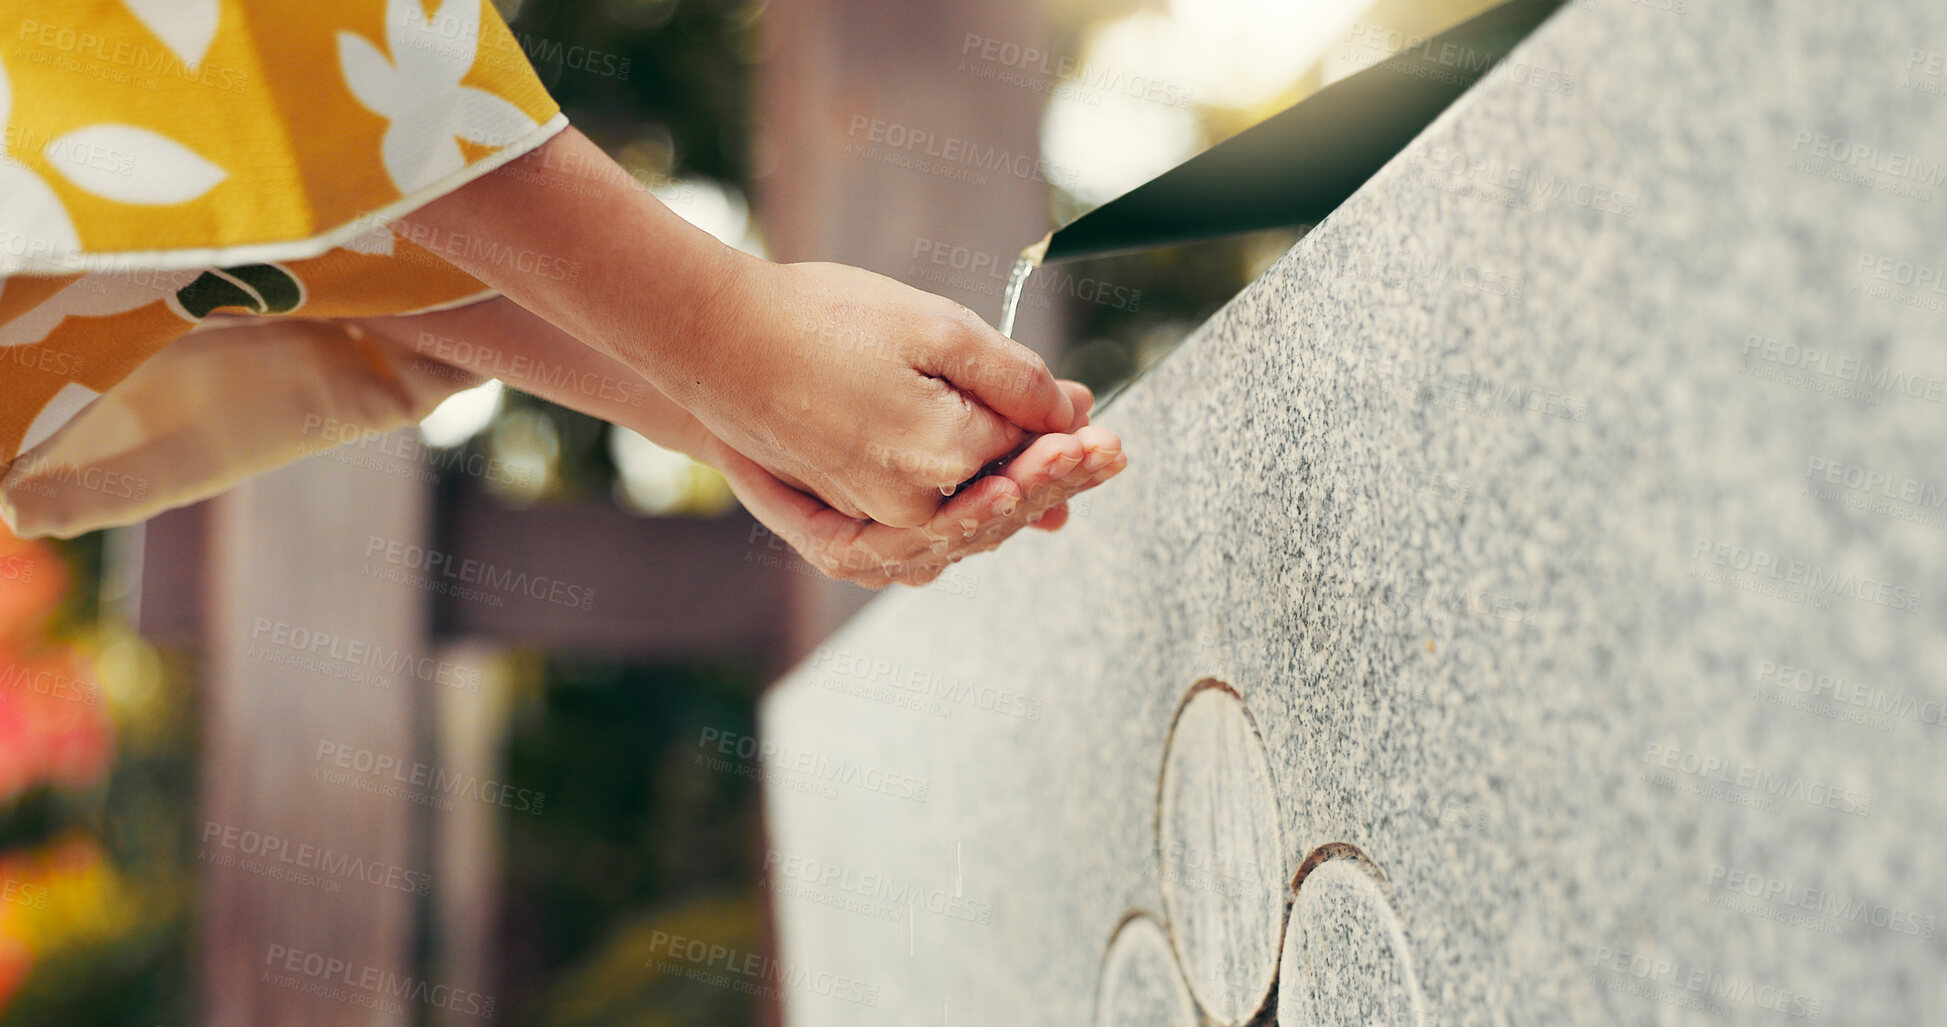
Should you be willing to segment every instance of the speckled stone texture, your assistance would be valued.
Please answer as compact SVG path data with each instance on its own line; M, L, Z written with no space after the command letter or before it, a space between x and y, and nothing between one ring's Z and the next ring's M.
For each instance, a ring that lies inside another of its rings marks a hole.
M1119 924L1144 913L1168 928L1163 879L1215 871L1252 887L1286 887L1308 859L1341 843L1369 857L1316 864L1285 918L1301 917L1309 978L1272 987L1261 1022L1303 986L1312 1021L1450 1024L1947 1023L1947 339L1947 5L1594 0L1573 5L1102 417L1126 437L1131 469L1085 504L1068 529L971 562L955 587L882 598L769 697L762 720L772 742L767 866L784 964L865 981L871 1001L783 987L791 1024L1064 1025L1093 1023L1103 955ZM1205 676L1234 686L1261 732L1275 786L1281 866L1260 874L1224 852L1168 851L1157 841L1159 777L1174 713Z

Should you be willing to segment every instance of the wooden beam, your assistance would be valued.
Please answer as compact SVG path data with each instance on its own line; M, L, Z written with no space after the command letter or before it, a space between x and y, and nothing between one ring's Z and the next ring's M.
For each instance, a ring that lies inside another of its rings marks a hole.
M789 555L742 511L712 519L638 517L607 504L514 508L463 482L456 486L441 514L440 552L427 557L428 573L446 586L435 594L437 635L445 639L482 639L634 661L700 658L730 653L762 654L769 667L781 642L790 574L765 567L764 554Z

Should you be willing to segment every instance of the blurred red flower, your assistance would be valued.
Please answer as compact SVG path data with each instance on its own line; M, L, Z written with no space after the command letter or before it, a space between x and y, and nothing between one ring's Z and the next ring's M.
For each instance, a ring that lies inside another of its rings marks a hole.
M114 728L101 690L90 674L84 658L67 646L48 646L31 656L24 656L0 643L0 801L42 781L70 788L85 788L99 781L108 769L114 754Z
M0 524L0 640L16 642L37 635L64 594L68 585L66 567L58 552L46 542L17 539Z
M0 527L0 802L42 781L68 787L86 787L100 780L113 758L113 724L99 685L95 682L85 659L69 646L44 643L41 634L50 614L59 604L68 584L65 565L56 549L44 542L18 539Z

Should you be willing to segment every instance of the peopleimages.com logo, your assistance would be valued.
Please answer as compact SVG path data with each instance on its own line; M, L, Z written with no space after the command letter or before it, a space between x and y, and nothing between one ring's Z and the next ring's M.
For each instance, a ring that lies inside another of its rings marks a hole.
M1599 945L1595 950L1590 964L1593 970L1611 975L1612 979L1621 981L1634 980L1655 989L1668 988L1675 995L1689 995L1719 1003L1734 1003L1814 1021L1821 1019L1825 1000L1787 988L1729 975L1683 960L1663 955ZM1728 1016L1729 1009L1719 1005L1702 1010Z
M496 599L510 593L583 610L592 609L594 589L472 558L466 558L414 544L370 536L364 554L404 571L380 572L368 564L364 569L369 576L398 581L462 598ZM496 594L482 594L483 589Z
M336 850L324 845L300 841L249 828L206 820L202 830L205 861L229 865L243 865L245 869L267 869L354 881L417 895L431 894L432 874Z
M1672 773L1706 787L1683 787L1679 789L1761 808L1774 813L1781 809L1780 800L1792 800L1861 817L1869 815L1874 800L1870 794L1828 782L1810 780L1798 774L1777 771L1747 762L1704 753L1676 745L1647 742L1642 757L1646 778L1666 787L1673 787Z
M540 813L545 803L545 793L506 784L467 773L455 773L427 763L403 760L399 757L328 740L320 740L314 758L314 773L331 768L360 774L369 791L384 790L379 786L406 785L437 796L474 799L520 812Z
M265 951L263 981L289 989L393 1013L405 1013L404 1001L487 1020L495 1016L496 1001L493 996L366 964L283 945L270 944Z
M1764 578L1815 593L1845 596L1863 602L1909 612L1917 612L1925 594L1920 589L1850 573L1834 571L1814 563L1786 558L1776 554L1739 545L1699 538L1693 548L1693 559L1706 562L1713 567Z

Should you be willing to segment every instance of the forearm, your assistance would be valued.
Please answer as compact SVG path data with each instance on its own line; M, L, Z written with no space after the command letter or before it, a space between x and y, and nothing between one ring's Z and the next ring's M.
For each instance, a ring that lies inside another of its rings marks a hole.
M1073 420L1073 406L1039 357L996 332L965 307L860 269L820 263L778 265L739 253L679 219L579 134L570 129L525 158L476 180L400 221L394 229L458 265L583 344L617 361L694 416L713 440L849 516L909 528L928 522L948 491L1018 445L1026 434L1061 430Z
M488 378L496 378L515 388L604 420L633 429L659 445L713 463L712 437L689 412L624 364L594 350L510 300L501 298L441 312L409 316L366 319L355 322L361 329L393 345Z
M720 302L755 261L682 220L632 179L572 126L529 154L402 218L401 234L420 242L574 338L598 347L667 395L683 399L708 376L715 362L708 346L713 320L735 315ZM452 245L456 237L469 237L481 245Z

